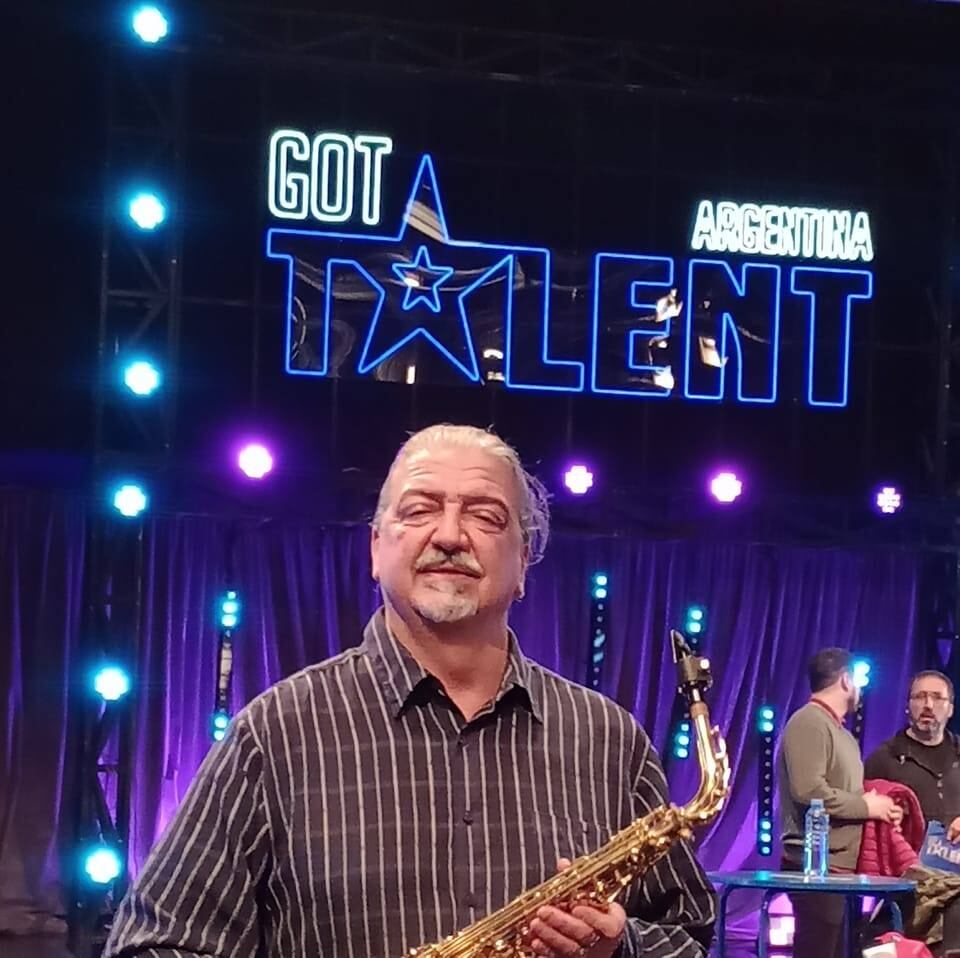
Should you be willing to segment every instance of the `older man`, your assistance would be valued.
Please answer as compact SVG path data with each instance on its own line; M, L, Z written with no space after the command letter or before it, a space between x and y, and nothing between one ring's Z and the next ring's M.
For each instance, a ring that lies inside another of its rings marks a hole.
M663 772L646 734L625 711L597 694L558 677L524 657L507 625L508 609L523 592L526 573L545 545L548 519L542 487L524 472L514 451L496 436L471 427L435 426L413 436L399 451L381 491L371 536L372 568L385 604L369 623L360 646L307 669L266 691L236 716L224 741L211 750L180 810L117 913L107 951L108 956L337 956L341 958L400 958L409 948L439 940L503 905L575 856L597 849L614 831L668 799ZM680 842L630 893L622 907L542 907L532 926L530 948L541 956L692 956L706 953L714 917L714 896L688 846Z

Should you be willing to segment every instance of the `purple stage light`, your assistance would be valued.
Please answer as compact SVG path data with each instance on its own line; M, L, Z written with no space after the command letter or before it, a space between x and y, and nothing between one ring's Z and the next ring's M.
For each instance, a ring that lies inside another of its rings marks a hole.
M564 474L564 483L570 492L576 495L583 495L593 486L594 480L594 476L591 470L585 464L579 463L570 466Z
M877 509L882 513L888 515L894 514L901 509L903 502L903 497L899 490L893 486L883 486L876 494L875 501Z
M743 483L733 471L723 471L716 474L711 478L709 487L711 493L718 502L725 504L733 503L741 495L743 488Z
M237 464L241 471L250 479L263 479L273 468L273 456L266 446L257 442L252 442L244 445L239 452L237 458Z

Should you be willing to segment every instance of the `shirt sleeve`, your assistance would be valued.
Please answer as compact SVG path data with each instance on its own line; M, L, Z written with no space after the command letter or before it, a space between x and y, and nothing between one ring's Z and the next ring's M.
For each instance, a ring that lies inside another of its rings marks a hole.
M716 912L716 895L688 841L681 840L674 843L669 853L648 870L627 903L628 918L620 954L624 958L701 958L706 955L712 939ZM645 734L641 730L643 755L633 789L634 803L640 815L668 803L668 788L660 760Z
M806 806L814 799L821 799L827 812L835 819L857 821L867 819L867 805L862 792L847 791L827 784L826 775L830 748L829 731L819 722L790 722L785 727L781 744L782 757L785 764L792 801Z
M234 719L223 741L212 747L191 785L178 812L118 908L103 958L226 958L255 958L260 934L256 887L268 864L269 835L262 802L262 754L242 714Z

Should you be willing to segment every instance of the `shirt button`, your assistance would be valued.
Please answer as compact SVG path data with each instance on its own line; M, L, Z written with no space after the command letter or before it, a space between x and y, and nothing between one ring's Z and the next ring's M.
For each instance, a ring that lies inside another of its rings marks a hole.
M476 909L478 906L478 899L476 895L472 892L465 895L465 903L468 908L472 909Z
M472 825L474 820L473 811L468 809L464 812L463 817L463 822L468 825Z

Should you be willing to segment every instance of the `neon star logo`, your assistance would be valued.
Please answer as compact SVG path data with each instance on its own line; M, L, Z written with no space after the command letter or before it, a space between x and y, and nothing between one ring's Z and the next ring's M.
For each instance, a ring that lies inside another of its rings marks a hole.
M358 345L357 374L368 375L417 338L427 341L466 380L479 384L481 377L471 318L483 308L503 316L502 333L494 343L503 352L503 378L508 388L580 392L584 388L585 364L579 361L553 359L549 354L549 299L551 283L551 253L547 248L458 240L450 237L432 158L422 155L397 233L391 235L275 228L267 230L267 257L287 262L287 373L327 377L331 371L331 328L345 302L358 309L357 303L370 303L369 317L355 339ZM299 366L290 359L307 334L313 341L309 363ZM298 309L303 317L302 329L295 330ZM524 289L523 297L513 295L519 285ZM319 326L312 317L318 312L323 316ZM312 308L320 292L319 310ZM349 295L340 294L349 285Z
M439 287L454 274L453 267L436 266L432 265L426 246L420 245L413 262L394 264L391 269L407 287L402 306L404 311L409 311L421 302L434 313L440 313ZM425 284L424 280L428 274L434 278Z
M499 381L508 389L651 398L675 397L706 402L777 403L782 389L781 324L805 330L790 388L805 389L810 406L843 407L848 404L853 323L873 298L873 274L866 270L753 261L677 257L627 251L597 251L579 279L575 269L565 262L562 285L554 286L551 251L544 247L455 239L450 236L432 157L422 155L395 233L362 231L379 227L380 217L360 216L357 231L276 227L267 231L267 256L286 263L286 372L301 376L359 376L391 382L472 383ZM276 177L292 189L287 206L302 209L302 170ZM305 163L302 150L291 158Z

